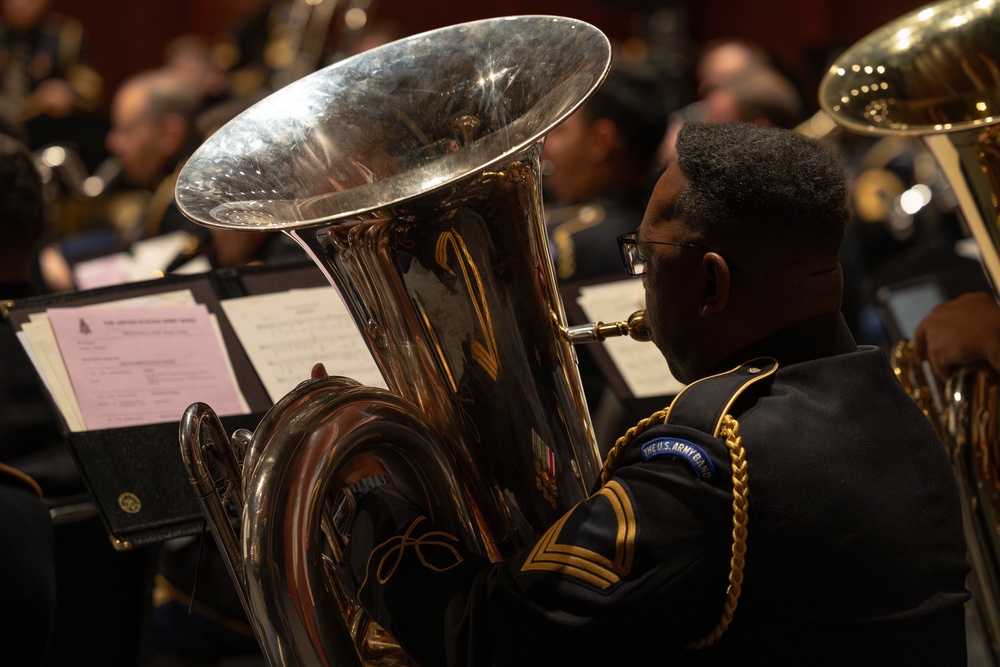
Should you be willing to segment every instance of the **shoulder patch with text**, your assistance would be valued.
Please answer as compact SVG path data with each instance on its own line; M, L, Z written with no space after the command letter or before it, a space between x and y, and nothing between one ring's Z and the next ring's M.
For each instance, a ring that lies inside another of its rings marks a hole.
M680 459L688 463L697 476L705 480L717 480L716 470L710 458L703 448L692 442L684 439L673 437L660 437L645 443L641 447L641 452L644 461L648 462L652 459L664 456Z

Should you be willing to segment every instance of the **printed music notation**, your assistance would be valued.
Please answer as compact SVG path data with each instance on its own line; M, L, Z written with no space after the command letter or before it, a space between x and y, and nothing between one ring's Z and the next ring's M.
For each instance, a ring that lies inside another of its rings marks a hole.
M685 386L673 377L660 351L651 343L639 343L627 337L608 338L602 343L635 398L642 398L676 394ZM589 322L602 321L606 323L626 320L633 312L644 308L644 293L641 281L629 279L581 287L577 301Z
M353 319L336 289L330 286L228 299L222 302L223 309L272 401L276 402L309 376L314 363L323 362L329 373L352 378L365 385L386 388L386 384Z

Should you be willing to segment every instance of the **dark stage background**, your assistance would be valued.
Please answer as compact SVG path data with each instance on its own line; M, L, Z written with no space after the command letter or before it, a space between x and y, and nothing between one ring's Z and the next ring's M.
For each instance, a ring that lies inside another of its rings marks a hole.
M374 21L392 21L406 35L451 24L490 17L521 14L551 14L568 16L588 21L602 29L613 41L620 42L634 36L645 37L653 30L664 31L664 20L669 24L671 44L652 44L658 48L690 53L708 40L738 37L758 42L796 79L812 109L816 107L815 93L827 54L834 48L846 46L893 18L925 4L911 0L885 0L875 3L865 0L771 0L751 2L744 0L696 0L611 2L607 0L497 0L416 2L412 0L381 0L374 4ZM239 0L54 0L54 10L82 20L88 37L91 63L105 78L104 105L118 84L130 74L161 64L163 47L173 38L189 32L211 38L225 31Z

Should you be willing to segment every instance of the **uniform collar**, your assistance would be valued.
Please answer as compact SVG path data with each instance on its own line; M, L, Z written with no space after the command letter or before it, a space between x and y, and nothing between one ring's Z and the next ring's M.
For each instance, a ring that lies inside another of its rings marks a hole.
M749 359L764 356L772 357L778 360L780 366L786 366L797 363L856 351L857 345L840 311L802 321L773 333L753 343L727 358L715 371L722 372L735 367Z

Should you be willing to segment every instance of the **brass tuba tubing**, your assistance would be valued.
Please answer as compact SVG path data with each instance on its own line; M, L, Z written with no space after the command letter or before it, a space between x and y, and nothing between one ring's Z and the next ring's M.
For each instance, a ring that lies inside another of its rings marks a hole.
M340 614L348 617L353 604L327 576L329 565L328 544L334 558L339 558L342 546L327 517L328 502L338 468L361 452L376 457L390 470L395 483L428 511L431 518L464 541L467 547L483 553L475 526L476 508L467 501L467 491L461 487L462 465L450 457L435 430L412 404L385 390L365 387L339 376L303 382L267 415L256 430L256 442L268 443L249 475L247 500L241 528L245 586L256 634L273 664L312 665L355 665L355 640L341 624L329 622ZM363 633L378 630L362 623L357 631Z
M176 199L184 214L205 226L233 230L282 231L297 240L338 290L387 382L389 393L340 378L305 382L273 406L252 435L238 478L222 486L239 486L245 500L235 541L229 533L230 516L212 504L205 510L226 557L243 564L231 569L259 641L272 664L383 664L384 636L363 620L329 575L339 544L328 513L338 469L357 452L378 457L398 487L425 501L434 519L476 551L495 561L530 543L576 503L586 498L599 470L600 460L571 341L625 334L630 326L596 324L588 332L568 327L549 251L541 205L541 139L580 106L602 82L610 64L610 42L594 26L551 15L480 20L406 38L342 61L274 92L219 130L192 155L177 178ZM201 421L186 419L185 450L200 450ZM198 495L209 493L202 465L189 455ZM211 445L225 442L214 423L206 432Z
M646 342L651 340L650 333L645 325L644 316L644 310L633 312L627 320L609 323L600 322L569 326L563 329L563 335L568 342L575 344L581 344L597 342L601 342L611 337L628 336L639 342Z
M180 422L179 431L182 459L189 474L189 478L213 536L221 552L242 603L247 608L242 559L236 556L241 553L240 541L233 527L233 517L241 515L244 505L241 459L227 437L220 419L210 406L203 403L194 403L187 408ZM213 457L221 468L219 476L226 490L221 496L217 489L216 477L210 467L208 457Z

